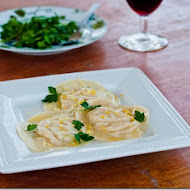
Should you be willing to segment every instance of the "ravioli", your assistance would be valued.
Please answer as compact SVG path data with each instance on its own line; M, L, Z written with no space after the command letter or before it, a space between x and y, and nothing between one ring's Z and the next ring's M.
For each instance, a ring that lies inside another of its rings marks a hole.
M106 99L108 99L114 102L120 103L120 101L118 97L111 92L105 89L100 83L93 81L77 79L72 79L74 80L68 80L63 82L56 86L56 91L60 94L59 99L57 102L49 103L45 103L43 106L44 111L53 111L59 109L63 109L78 108L82 102L95 98L102 97Z
M20 137L27 145L32 152L39 152L57 148L68 147L77 146L78 144L74 136L78 131L74 128L72 123L75 119L75 115L76 111L72 109L68 109L70 110L57 111L53 112L52 111L48 112L40 113L31 118L25 123L21 123L17 125L17 132ZM33 123L37 124L38 127L37 127L36 131L26 131L28 124L32 124ZM83 127L82 131L84 132L86 131L85 127Z
M97 105L101 105L101 107L95 109L90 111L81 112L77 112L76 115L77 119L78 119L87 125L90 125L92 129L93 133L92 134L95 138L95 140L105 142L124 140L128 139L137 138L143 135L147 129L148 127L149 116L148 111L146 108L137 106L132 107L128 106L123 106L113 102L107 99L100 98L96 98L98 99L89 100L88 103L93 106ZM135 111L139 111L144 113L145 115L146 120L142 122L138 122L138 121L134 119L135 113Z

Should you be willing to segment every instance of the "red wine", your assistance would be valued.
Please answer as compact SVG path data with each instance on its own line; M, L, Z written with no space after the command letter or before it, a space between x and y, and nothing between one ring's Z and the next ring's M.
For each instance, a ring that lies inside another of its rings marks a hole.
M151 13L159 6L162 1L163 0L127 0L128 3L133 10L140 15L143 16L149 15Z

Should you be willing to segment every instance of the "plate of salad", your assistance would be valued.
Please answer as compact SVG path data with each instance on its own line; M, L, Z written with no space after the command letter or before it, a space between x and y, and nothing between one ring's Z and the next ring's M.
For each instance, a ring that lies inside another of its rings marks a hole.
M43 6L39 7L24 7L26 8L7 10L0 13L1 20L0 21L0 49L2 50L9 51L21 54L34 55L46 55L62 53L67 51L85 46L90 44L98 40L106 33L107 29L107 25L104 19L94 14L84 26L79 30L82 34L81 40L73 41L69 41L69 37L77 30L80 22L86 15L86 11L78 9L72 8L62 7Z

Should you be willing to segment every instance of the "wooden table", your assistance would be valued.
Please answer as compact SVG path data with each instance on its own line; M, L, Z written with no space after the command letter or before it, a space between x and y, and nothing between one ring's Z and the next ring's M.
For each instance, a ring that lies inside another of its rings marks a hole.
M164 0L162 4L159 8L150 18L150 31L164 36L169 39L169 46L160 51L149 53L141 53L131 52L121 48L117 42L118 38L122 35L137 32L139 18L128 6L124 0L98 0L102 4L101 8L97 11L99 15L103 16L109 25L108 33L99 41L91 45L62 54L57 55L40 57L19 55L8 52L0 51L0 81L22 78L80 71L95 70L124 67L138 67L146 74L172 104L187 122L190 124L190 26L190 0ZM23 188L48 187L77 188L75 187L98 188L130 188L134 187L139 188L190 188L190 148L179 149L143 155L133 156L98 162L74 166L15 174L4 175L0 174L0 187L18 187ZM30 1L22 0L16 0L12 1L0 1L0 11L12 8L27 6L47 5L66 6L73 6L79 8L86 9L97 0L82 0L80 2L77 0L34 0Z

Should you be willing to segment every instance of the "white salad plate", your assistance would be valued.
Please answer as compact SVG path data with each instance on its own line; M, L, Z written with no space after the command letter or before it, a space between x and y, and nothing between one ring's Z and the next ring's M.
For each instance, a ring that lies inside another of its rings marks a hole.
M102 18L97 15L94 15L87 23L83 29L82 31L83 33L82 39L81 39L79 44L68 45L66 46L57 45L47 49L42 49L24 48L17 48L7 44L0 42L0 49L2 50L9 51L21 54L32 55L48 55L61 53L88 45L100 39L105 34L107 30L107 26L106 22ZM2 12L0 12L0 31L1 33L2 29L1 25L7 23L10 18L11 15L15 16L18 20L22 21L26 21L30 19L31 17L36 16L44 16L48 17L55 16L55 14L59 16L65 16L65 19L61 20L61 22L66 23L70 21L75 21L78 25L80 22L85 16L87 11L73 8L62 7L46 6L41 6L39 7L28 7L22 8L26 13L24 17L19 17L14 11L18 9L7 10ZM103 27L97 29L93 29L92 25L96 23L96 22L102 20L100 21L104 21L104 26Z
M0 82L0 173L13 173L51 168L73 165L122 157L142 154L173 149L190 146L190 127L154 85L145 75L142 71L137 68L123 68L119 69L115 69L64 74L46 76ZM150 120L149 127L145 134L140 138L131 140L126 140L114 142L106 143L97 142L93 141L87 145L39 153L34 153L30 152L26 145L18 136L16 132L16 123L25 121L30 117L37 113L42 111L42 104L41 100L47 95L47 90L48 86L54 86L63 81L69 79L75 79L78 78L99 81L109 90L113 92L120 97L122 104L135 105L140 105L149 109L150 115ZM122 93L123 97L120 96Z

